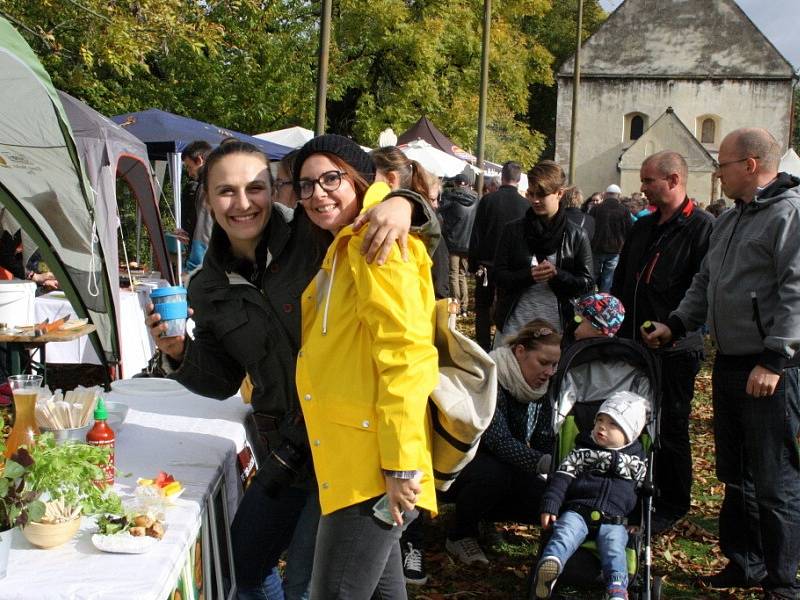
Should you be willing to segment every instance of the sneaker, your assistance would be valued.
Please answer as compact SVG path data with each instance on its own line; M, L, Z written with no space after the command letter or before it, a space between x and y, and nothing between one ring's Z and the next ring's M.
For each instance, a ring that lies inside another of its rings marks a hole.
M403 558L403 570L406 583L416 585L424 585L428 579L425 569L424 562L424 556L423 551L414 547L412 543L407 542L402 550Z
M613 583L608 586L607 591L605 597L604 595L605 600L628 600L628 596L627 589L620 583Z
M477 563L488 564L489 562L479 545L476 539L471 537L467 537L459 540L446 539L446 547L447 551L456 556L463 562L467 564Z
M558 558L550 556L542 559L538 564L534 586L535 586L535 598L543 599L550 598L561 571L561 563Z

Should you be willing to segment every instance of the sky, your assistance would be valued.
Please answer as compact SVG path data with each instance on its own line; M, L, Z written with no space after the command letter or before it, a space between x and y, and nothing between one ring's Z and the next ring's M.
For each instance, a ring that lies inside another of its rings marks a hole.
M749 17L769 39L797 71L800 67L800 36L797 32L800 21L800 0L736 0L739 5ZM609 12L621 4L623 0L600 0L600 4Z

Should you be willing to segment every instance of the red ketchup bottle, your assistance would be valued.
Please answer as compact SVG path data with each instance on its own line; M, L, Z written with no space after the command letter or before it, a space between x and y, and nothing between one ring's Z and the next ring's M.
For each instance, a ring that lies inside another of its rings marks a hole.
M113 486L115 475L115 435L112 429L107 425L107 410L103 398L99 397L94 413L95 424L87 434L86 439L87 444L95 446L104 447L110 449L110 454L108 463L102 467L105 474L105 479L97 482L102 487L109 486Z

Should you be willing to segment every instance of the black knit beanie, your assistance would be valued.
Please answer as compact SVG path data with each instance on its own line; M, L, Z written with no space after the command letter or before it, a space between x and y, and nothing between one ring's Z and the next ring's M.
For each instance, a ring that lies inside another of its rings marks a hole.
M327 153L337 156L351 166L369 183L373 181L375 169L371 157L357 144L349 138L335 134L323 134L308 141L301 147L295 159L293 170L293 178L295 182L299 181L302 164L312 155L318 153Z

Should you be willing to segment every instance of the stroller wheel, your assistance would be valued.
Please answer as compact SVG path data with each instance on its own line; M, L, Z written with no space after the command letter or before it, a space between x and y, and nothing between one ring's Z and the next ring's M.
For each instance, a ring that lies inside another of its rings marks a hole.
M651 600L660 600L662 596L662 578L659 576L655 576L652 578L651 591Z

